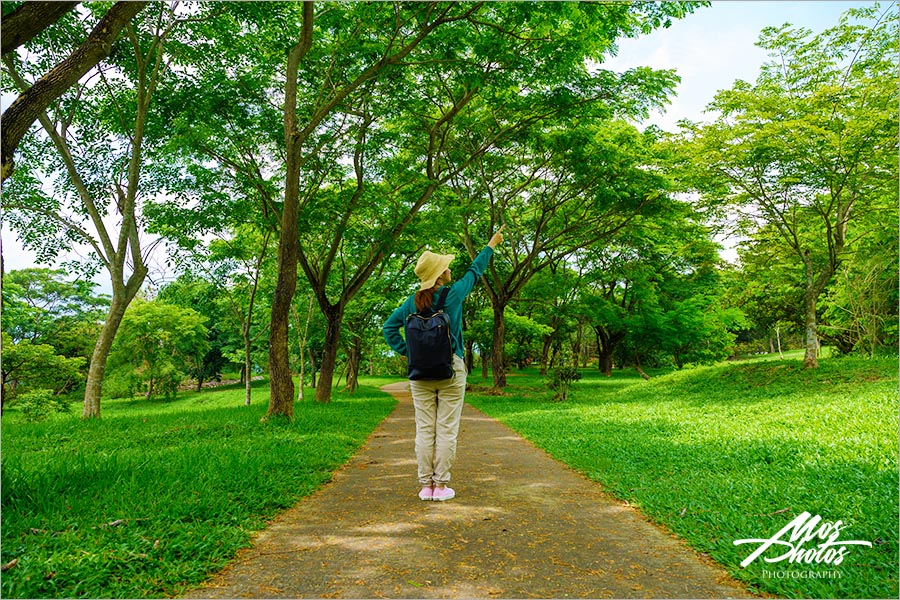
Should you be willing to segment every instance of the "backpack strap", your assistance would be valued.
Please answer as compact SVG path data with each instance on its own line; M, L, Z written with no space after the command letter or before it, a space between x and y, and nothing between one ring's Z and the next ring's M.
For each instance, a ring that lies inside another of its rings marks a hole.
M450 287L446 285L439 295L438 305L437 303L435 311L439 312L443 310L445 305L446 299L449 292Z

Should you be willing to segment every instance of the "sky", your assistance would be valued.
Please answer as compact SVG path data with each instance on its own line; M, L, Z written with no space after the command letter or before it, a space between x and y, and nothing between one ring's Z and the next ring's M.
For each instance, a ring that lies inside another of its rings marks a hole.
M859 1L797 0L714 0L711 6L697 9L695 13L673 22L669 28L657 30L640 38L620 40L618 54L602 63L604 68L620 72L639 65L660 69L675 69L681 78L677 93L664 113L655 112L641 126L654 124L668 131L677 131L677 121L685 118L696 121L710 120L711 115L705 115L704 110L717 91L730 88L736 80L755 81L760 67L767 59L766 52L755 46L762 28L788 23L807 28L816 33L838 24L840 15L849 8L871 6L875 2ZM6 271L36 266L34 254L22 248L14 234L4 225L2 232L2 248ZM164 261L158 256L151 268L150 279L159 279ZM101 284L97 291L109 293L110 287L104 271L95 279ZM882 2L882 9L890 4Z
M761 65L768 60L765 50L755 46L761 31L767 26L779 26L787 23L809 29L816 33L838 24L841 14L850 8L873 6L875 2L851 1L804 0L800 1L714 0L709 7L700 8L683 19L674 21L668 29L660 29L639 38L620 40L618 55L604 62L603 68L619 71L638 66L648 66L659 69L675 69L681 78L676 96L664 114L653 114L645 124L655 124L667 131L677 131L677 120L686 118L697 121L710 120L703 112L717 91L731 88L736 80L755 82ZM881 2L882 11L888 6L889 2Z

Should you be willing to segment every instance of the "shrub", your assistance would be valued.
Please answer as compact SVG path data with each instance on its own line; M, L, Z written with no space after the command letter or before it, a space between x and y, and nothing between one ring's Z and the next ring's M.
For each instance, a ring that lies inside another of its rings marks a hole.
M558 402L566 400L572 384L582 378L582 374L577 366L571 365L566 366L562 366L552 369L548 385L554 392L553 400Z
M69 413L71 405L64 397L53 394L52 390L44 389L39 389L19 395L18 402L24 418L27 422L35 422L40 421L48 417L52 412Z

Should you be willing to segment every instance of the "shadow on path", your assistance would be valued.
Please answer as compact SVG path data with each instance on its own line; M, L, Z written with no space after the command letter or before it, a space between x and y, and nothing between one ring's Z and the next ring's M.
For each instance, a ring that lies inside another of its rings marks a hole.
M186 598L290 597L295 598L610 598L713 598L754 597L711 561L706 561L671 536L646 522L636 511L603 493L601 487L552 459L499 422L465 405L452 484L458 497L444 503L419 501L414 450L414 415L406 381L381 388L399 399L396 409L378 428L357 455L324 487L284 513L255 537L253 547L241 552L233 564Z

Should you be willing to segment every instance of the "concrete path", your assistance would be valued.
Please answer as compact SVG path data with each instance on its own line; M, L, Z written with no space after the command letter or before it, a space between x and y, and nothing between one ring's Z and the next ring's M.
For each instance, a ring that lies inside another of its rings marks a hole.
M754 597L717 566L643 519L637 512L604 493L601 487L554 460L502 424L467 405L463 412L458 449L452 484L458 497L448 502L421 502L417 497L413 409L406 382L383 387L400 401L396 409L379 427L358 454L326 486L277 518L229 567L187 598L562 598L701 598Z

